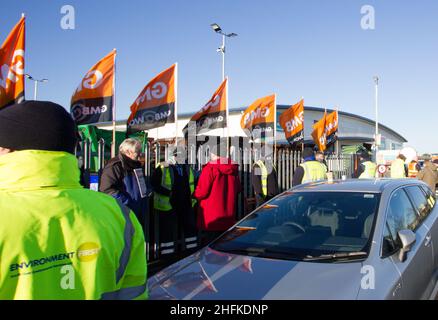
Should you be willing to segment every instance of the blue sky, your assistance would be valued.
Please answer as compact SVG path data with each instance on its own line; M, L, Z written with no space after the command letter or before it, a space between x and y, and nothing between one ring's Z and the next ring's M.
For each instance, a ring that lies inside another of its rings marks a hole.
M38 99L55 101L68 108L71 95L82 77L91 66L114 48L118 48L117 83L117 118L126 118L129 114L129 107L149 79L175 62L179 62L179 113L195 111L208 100L221 81L221 57L216 51L222 39L209 28L211 23L218 22L225 31L238 33L239 37L229 40L227 55L227 74L230 78L229 102L232 108L247 105L257 98L276 92L278 104L292 104L304 96L306 105L331 108L337 106L342 110L374 119L374 90L372 78L377 73L380 77L380 121L400 133L421 152L438 152L438 144L435 131L437 121L438 81L438 1L424 0L417 2L398 0L286 0L282 1L234 0L211 1L201 0L169 0L165 1L131 0L119 1L105 0L15 0L0 2L0 38L2 42L23 11L27 17L27 62L26 71L36 77L46 77L51 81L39 87ZM61 7L67 4L74 6L76 17L76 30L64 30L60 27ZM362 16L360 10L363 5L373 5L376 11L376 30L363 30L360 24ZM27 98L33 98L33 88L31 82L27 87Z

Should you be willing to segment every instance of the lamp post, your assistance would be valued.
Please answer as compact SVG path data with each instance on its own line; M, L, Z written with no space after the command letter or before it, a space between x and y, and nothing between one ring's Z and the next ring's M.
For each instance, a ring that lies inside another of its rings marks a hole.
M376 117L375 124L375 148L376 162L377 160L377 155L380 143L379 129L378 124L378 90L379 78L378 76L374 76L373 78L375 85L375 119Z
M44 83L50 81L47 79L36 79L31 76L32 75L26 74L25 73L26 78L30 80L34 81L34 99L36 102L37 98L38 83Z
M212 29L218 34L222 35L222 46L217 49L217 52L221 52L222 54L222 81L226 80L225 79L225 63L226 43L226 38L236 37L238 35L235 33L230 33L228 34L224 32L223 31L218 24L214 23L212 24L211 25Z

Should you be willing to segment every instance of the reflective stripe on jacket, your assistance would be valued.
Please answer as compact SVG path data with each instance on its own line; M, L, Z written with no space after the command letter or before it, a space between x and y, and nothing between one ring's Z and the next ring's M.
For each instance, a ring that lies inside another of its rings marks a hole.
M359 179L372 179L376 177L376 175L377 165L374 163L370 161L367 161L363 163L364 167L364 171L359 177Z
M300 165L304 170L304 175L302 181L303 185L305 183L318 181L327 179L327 175L326 170L326 166L318 161L306 161Z
M408 177L412 178L416 178L418 173L417 167L417 163L415 162L411 162L408 167Z
M38 300L43 299L81 300L86 299L147 299L146 279L147 271L144 237L141 226L132 211L120 205L110 196L83 188L79 185L79 172L76 158L72 155L62 152L32 151L18 151L0 157L0 299Z
M264 197L266 197L268 193L268 181L267 183L268 175L268 171L263 161L261 159L254 163L261 169L261 177L260 175L261 180L262 192Z
M171 191L174 183L174 173L170 166L165 163L161 163L156 167L161 169L162 173L161 177L161 186L167 190ZM168 211L172 210L172 206L170 202L170 197L159 193L154 191L154 209L162 211ZM192 195L195 188L195 179L193 169L189 167L188 171L190 191ZM192 207L196 204L196 199L191 199Z

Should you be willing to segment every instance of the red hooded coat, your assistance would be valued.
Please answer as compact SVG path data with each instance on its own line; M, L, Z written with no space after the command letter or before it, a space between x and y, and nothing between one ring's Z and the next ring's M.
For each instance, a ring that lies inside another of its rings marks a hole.
M198 229L208 231L224 231L236 223L235 211L238 195L241 190L240 180L238 174L238 165L233 163L228 159L221 158L217 160L207 163L204 167L201 174L195 191L193 196L199 201L198 222Z

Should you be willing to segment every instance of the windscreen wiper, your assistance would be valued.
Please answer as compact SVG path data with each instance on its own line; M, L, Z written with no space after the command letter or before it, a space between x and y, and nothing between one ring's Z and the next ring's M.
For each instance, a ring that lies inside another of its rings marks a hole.
M224 252L233 254L253 256L267 258L275 258L285 260L302 260L306 257L302 255L297 255L291 252L274 250L267 248L243 248L229 249L213 248L213 249Z
M213 247L214 250L216 250L228 253L236 254L240 254L245 255L245 254L252 255L257 255L263 253L263 249L251 248L241 248L229 249L225 249Z
M366 252L358 251L358 252L338 253L329 254L325 254L317 256L313 256L309 255L303 258L303 261L317 261L328 260L349 259L362 258L367 256L369 254Z

